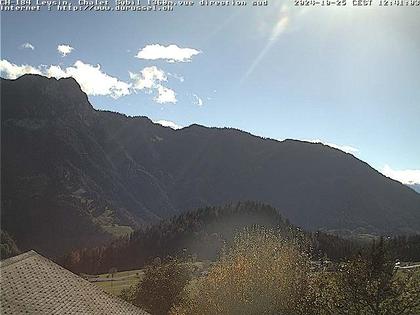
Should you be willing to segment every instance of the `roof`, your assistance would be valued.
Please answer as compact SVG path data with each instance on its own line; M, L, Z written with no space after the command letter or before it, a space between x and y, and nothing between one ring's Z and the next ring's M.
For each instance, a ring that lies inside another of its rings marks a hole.
M33 251L25 253L0 262L0 313L4 315L11 314L81 314L85 315L92 314L101 314L148 315L144 311L120 299L105 292L97 286L78 276Z

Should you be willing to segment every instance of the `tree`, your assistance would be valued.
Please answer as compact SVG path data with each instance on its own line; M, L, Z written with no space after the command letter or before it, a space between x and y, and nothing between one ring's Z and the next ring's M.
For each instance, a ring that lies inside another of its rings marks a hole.
M0 260L15 256L21 253L17 246L15 242L12 238L7 232L0 229Z
M156 262L146 268L144 279L139 284L136 290L134 304L155 315L166 315L173 305L177 305L181 301L183 289L190 279L190 272L188 264L173 259L168 262L162 264Z
M202 277L188 286L186 296L180 305L173 308L172 313L177 315L186 314L242 314L308 314L306 308L307 302L309 263L309 259L298 247L289 241L284 241L274 230L258 228L249 228L235 237L232 246L226 249L221 258L209 271L207 276Z
M413 271L401 271L395 268L394 264L385 248L383 238L378 243L373 245L370 253L365 256L359 256L346 265L342 273L341 289L341 293L344 298L341 301L341 306L337 309L337 314L364 314L381 315L416 314L416 310L420 305L420 279L419 274Z
M271 229L252 228L247 229L234 238L233 245L224 251L219 261L214 264L206 275L190 283L186 288L186 293L182 302L171 310L172 315L213 314L265 314L298 315L302 314L319 315L410 315L419 314L420 298L420 280L418 272L396 270L393 261L389 257L383 240L373 245L371 251L360 255L344 264L341 270L331 271L310 270L309 257L291 239L287 240Z

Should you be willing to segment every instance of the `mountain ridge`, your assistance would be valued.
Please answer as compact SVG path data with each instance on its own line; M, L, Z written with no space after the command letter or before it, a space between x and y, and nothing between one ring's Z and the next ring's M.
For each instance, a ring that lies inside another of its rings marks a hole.
M123 114L94 109L74 79L50 79L35 75L24 75L17 80L1 80L2 147L2 219L4 227L22 249L32 248L44 254L57 255L69 249L102 242L120 233L153 223L186 210L244 200L254 200L271 204L293 223L308 229L343 229L364 233L388 234L420 232L420 195L400 183L387 178L352 155L326 145L292 140L265 139L233 128L210 128L194 124L178 130L160 126L144 116L131 117Z
M420 184L408 184L407 186L414 190L415 191L420 194Z

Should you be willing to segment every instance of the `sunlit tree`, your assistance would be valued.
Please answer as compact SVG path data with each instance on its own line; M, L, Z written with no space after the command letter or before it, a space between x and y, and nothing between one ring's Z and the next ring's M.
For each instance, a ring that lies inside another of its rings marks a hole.
M272 230L257 228L247 229L235 237L232 246L226 249L219 260L209 271L208 275L193 282L187 288L188 294L186 299L178 306L171 310L173 314L301 314L307 314L305 307L307 303L309 259L298 247L289 241L285 241Z

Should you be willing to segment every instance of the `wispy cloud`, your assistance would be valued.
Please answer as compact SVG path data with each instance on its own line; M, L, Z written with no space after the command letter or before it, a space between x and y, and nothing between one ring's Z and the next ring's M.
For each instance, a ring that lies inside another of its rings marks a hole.
M180 129L184 127L177 124L174 122L166 120L157 120L159 121L155 121L153 122L161 125L165 127L169 127L176 130L176 129Z
M35 50L35 48L31 43L27 42L23 44L19 47L22 49L26 49Z
M57 50L62 56L63 57L64 57L71 53L74 49L74 48L66 44L62 44L57 46Z
M141 49L140 49L135 57L140 59L151 60L165 60L168 62L190 62L193 56L197 55L201 53L199 50L191 48L182 48L175 45L164 46L159 44L151 44L153 45L148 45Z
M409 184L411 185L416 184L420 184L420 170L407 169L405 170L396 170L392 168L388 165L385 165L380 172L386 176L398 181L404 184Z
M150 66L152 67L147 67L141 70L140 73L134 73L130 72L130 77L133 82L133 89L138 90L144 90L148 93L156 92L157 94L154 98L155 101L160 104L169 103L177 103L176 95L175 91L164 86L162 82L167 82L167 76L165 72L155 66Z
M314 139L316 140L303 140L305 141L313 143L322 143L322 144L330 146L330 147L338 149L346 153L355 154L359 152L359 149L349 145L343 145L335 144L330 142L326 142L319 139Z
M177 74L172 73L168 73L168 76L170 76L176 79L181 82L181 83L185 81L185 78L184 77Z
M195 105L202 106L204 104L203 101L198 95L194 94L193 93L193 98L194 98L193 102Z

